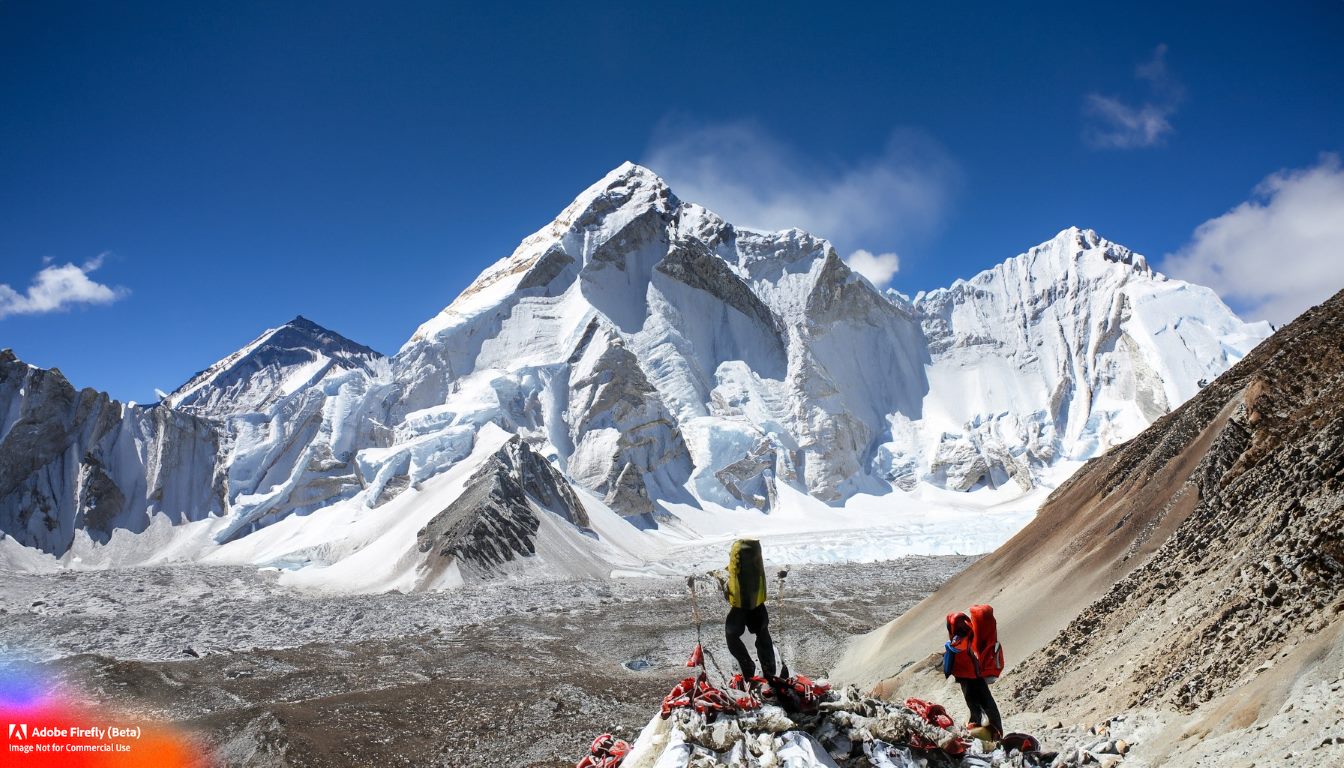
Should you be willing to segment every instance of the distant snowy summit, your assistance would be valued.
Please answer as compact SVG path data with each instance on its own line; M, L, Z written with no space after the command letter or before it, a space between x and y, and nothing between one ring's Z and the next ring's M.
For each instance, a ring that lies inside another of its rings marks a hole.
M332 567L376 540L408 568L425 568L412 529L376 522L382 509L427 523L451 501L447 477L467 478L494 455L503 436L516 436L577 492L583 506L649 526L672 523L684 530L689 509L715 516L742 509L771 512L785 495L843 509L856 497L927 490L1029 489L1129 438L1233 364L1271 331L1266 324L1244 324L1209 290L1154 273L1142 257L1087 230L1067 229L1041 245L951 287L907 298L880 291L846 266L829 242L797 229L765 232L737 228L699 205L682 201L652 171L627 163L614 170L477 279L389 359L301 319L275 330L202 372L166 399L166 405L220 423L219 451L197 460L227 475L227 497L205 540L250 560ZM0 506L20 492L44 500L44 516L73 522L85 513L40 469L0 488ZM640 547L593 515L593 529L574 541L566 565ZM0 515L0 527L20 542L61 556L73 544L23 535L36 524ZM22 390L0 389L0 408L11 415ZM151 505L150 510L194 520L194 512ZM552 504L532 498L536 515L556 515ZM542 557L511 547L520 560Z
M166 405L198 415L221 418L240 413L262 411L284 396L315 384L332 372L348 370L363 370L371 373L373 364L385 358L381 354L318 325L301 315L277 328L269 329L252 342L197 374L162 400Z
M1150 269L1145 258L1088 230L1068 228L1046 242L952 287L919 294L912 303L921 320L932 362L928 370L931 391L915 434L926 446L935 483L966 490L980 483L1029 482L1033 470L1062 459L1085 460L1125 441L1186 400L1271 333L1268 323L1246 324L1236 317L1211 289L1172 279ZM916 479L924 479L923 465L913 466Z

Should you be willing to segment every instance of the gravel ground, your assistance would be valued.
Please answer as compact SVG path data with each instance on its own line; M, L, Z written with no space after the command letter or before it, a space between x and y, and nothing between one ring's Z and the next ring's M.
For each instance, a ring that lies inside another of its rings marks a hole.
M607 730L632 739L652 715L663 695L687 671L682 665L696 638L688 589L682 579L510 583L437 594L327 595L299 592L276 584L274 574L243 568L172 566L128 570L45 574L4 573L0 589L0 655L7 665L35 666L92 702L113 709L177 723L197 732L229 766L475 765L572 766L594 734ZM975 559L966 557L911 557L884 563L798 566L791 571L782 602L772 594L771 621L776 641L793 670L823 676L848 637L880 625L904 611ZM726 673L732 671L720 630L725 605L717 595L700 593L705 643Z

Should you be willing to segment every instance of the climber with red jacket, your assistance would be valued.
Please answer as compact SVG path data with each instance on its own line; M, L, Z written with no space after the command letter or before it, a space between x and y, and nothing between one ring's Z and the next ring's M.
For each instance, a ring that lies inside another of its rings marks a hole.
M966 726L971 729L985 726L984 719L988 717L988 725L995 739L1002 738L1003 733L1001 716L988 684L996 679L1003 667L1002 652L998 642L992 611L988 606L977 605L972 607L972 616L962 612L952 612L945 616L949 640L945 645L943 668L945 675L955 677L961 688L970 713L970 721ZM974 623L981 623L981 636L977 637L973 627ZM972 622L973 614L981 622Z

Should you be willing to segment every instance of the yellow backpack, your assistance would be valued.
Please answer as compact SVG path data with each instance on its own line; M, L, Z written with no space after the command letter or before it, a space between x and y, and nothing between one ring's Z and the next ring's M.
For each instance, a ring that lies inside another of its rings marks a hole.
M766 599L766 577L760 545L757 540L744 539L734 542L731 548L728 569L727 597L730 607L752 609L765 603Z

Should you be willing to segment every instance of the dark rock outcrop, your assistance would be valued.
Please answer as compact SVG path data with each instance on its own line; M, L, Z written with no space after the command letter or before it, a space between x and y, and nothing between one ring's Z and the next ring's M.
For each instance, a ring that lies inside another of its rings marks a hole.
M726 261L712 252L706 243L690 238L682 238L672 244L667 254L655 267L660 272L693 288L707 292L744 315L758 322L761 326L772 330L782 352L784 345L780 321L737 273L732 270Z
M566 419L575 448L568 461L568 473L579 484L604 495L604 501L626 517L654 514L653 496L668 496L677 484L684 483L692 468L689 453L677 424L642 369L634 353L626 347L621 337L594 320L570 359L569 404Z
M519 557L528 557L536 553L535 540L542 521L533 506L553 512L579 528L588 527L587 511L564 478L542 457L531 450L521 437L514 436L471 477L461 495L417 533L418 550L428 554L423 582L427 584L455 562L461 570L487 575Z

